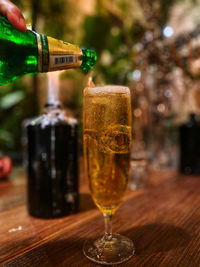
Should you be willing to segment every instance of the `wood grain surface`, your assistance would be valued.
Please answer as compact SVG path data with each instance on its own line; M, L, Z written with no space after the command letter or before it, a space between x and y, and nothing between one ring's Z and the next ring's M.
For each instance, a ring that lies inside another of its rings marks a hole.
M133 240L136 249L136 253L129 261L117 266L150 266L155 267L159 266L172 267L195 267L200 266L200 177L182 176L173 171L160 171L150 170L149 177L149 184L146 188L135 191L127 191L123 203L114 216L113 221L113 231L125 235ZM83 182L80 191L80 209L78 213L63 218L48 220L37 219L30 216L27 213L25 201L26 197L26 180L23 173L17 175L9 181L0 182L0 265L12 267L27 266L35 267L62 266L78 267L85 266L100 266L89 261L82 253L82 248L84 240L102 235L104 231L104 225L102 216L91 200L87 187Z

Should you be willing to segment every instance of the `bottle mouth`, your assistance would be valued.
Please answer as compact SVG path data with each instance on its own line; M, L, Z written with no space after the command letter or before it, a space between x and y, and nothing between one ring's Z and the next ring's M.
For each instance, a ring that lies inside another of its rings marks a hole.
M97 55L95 50L84 48L80 49L82 50L82 61L81 68L84 70L92 69L97 59Z

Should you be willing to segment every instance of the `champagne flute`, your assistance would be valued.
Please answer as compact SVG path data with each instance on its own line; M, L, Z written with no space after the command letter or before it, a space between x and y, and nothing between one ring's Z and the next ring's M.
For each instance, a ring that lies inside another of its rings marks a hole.
M118 208L122 201L123 196L127 186L129 173L129 169L131 146L131 124L132 122L131 109L130 91L128 87L109 85L107 86L93 87L85 88L84 93L83 126L84 150L84 158L85 172L88 182L92 198L97 206L102 211L105 222L105 235L97 240L89 240L84 243L83 251L86 257L97 263L110 265L122 263L132 257L134 253L134 245L130 239L121 235L112 233L112 216Z

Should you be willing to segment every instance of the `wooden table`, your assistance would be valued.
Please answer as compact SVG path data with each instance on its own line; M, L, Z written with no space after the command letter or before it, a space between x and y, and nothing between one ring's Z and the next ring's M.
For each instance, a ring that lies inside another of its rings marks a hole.
M116 213L113 219L113 231L121 233L131 238L134 242L136 249L135 257L120 266L143 266L190 267L200 266L200 177L179 176L175 171L155 171L151 170L149 176L150 185L147 188L136 191L127 191L124 202ZM24 175L15 173L10 181L0 183L0 266L15 266L19 267L24 266L51 266L68 266L72 267L93 266L99 266L89 261L82 253L82 246L85 239L102 235L104 228L103 219L101 214L94 205L88 193L87 186L83 184L80 189L81 199L80 212L61 219L43 220L30 217L27 213L25 202L25 179Z

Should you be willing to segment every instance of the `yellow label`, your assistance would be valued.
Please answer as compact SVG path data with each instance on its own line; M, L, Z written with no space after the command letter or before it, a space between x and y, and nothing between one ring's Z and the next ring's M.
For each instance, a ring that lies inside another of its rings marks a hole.
M82 52L80 48L79 47L61 40L58 40L51 37L47 37L48 41L49 53L49 67L48 71L63 70L63 69L76 68L81 66L82 62L81 58L82 54Z

